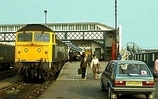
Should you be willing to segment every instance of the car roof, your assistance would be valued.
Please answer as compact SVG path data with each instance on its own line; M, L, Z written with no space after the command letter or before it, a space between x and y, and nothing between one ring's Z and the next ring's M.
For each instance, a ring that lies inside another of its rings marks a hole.
M147 64L145 62L136 60L111 60L111 62L120 63L130 63L133 64L131 63L136 64Z

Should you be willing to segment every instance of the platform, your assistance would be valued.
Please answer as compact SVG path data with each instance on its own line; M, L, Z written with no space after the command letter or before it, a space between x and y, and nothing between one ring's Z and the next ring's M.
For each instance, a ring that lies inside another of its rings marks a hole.
M74 62L70 63L69 62L65 63L65 64L62 70L61 71L59 76L57 80L85 80L89 78L92 78L93 77L92 72L92 70L89 66L87 69L87 74L86 72L87 76L85 79L81 79L81 75L78 75L78 69L80 65L80 62ZM100 62L100 63L102 67L101 69L104 69L106 62ZM101 74L99 74L98 76L98 80L100 78Z
M85 89L85 86L90 89L97 88L98 92L99 91L101 90L100 85L100 80L101 74L98 75L98 79L96 80L94 79L92 74L92 70L91 68L87 68L87 74L86 79L82 79L80 74L79 76L78 74L78 70L80 62L78 62L80 61L76 62L68 63L70 62L65 63L65 64L59 75L59 76L55 82L51 84L51 86L37 99L52 99L63 98L64 96L64 99L75 99L75 97L79 97L76 99L88 99L87 96L89 94L84 95L80 95L81 93L83 94L88 92L83 92L83 91L88 89ZM105 67L107 63L108 62L102 62L102 61L100 62L101 66L101 70L103 70ZM94 95L90 96L91 97ZM94 91L96 91L95 89ZM90 97L89 99L91 99ZM95 98L95 95L94 96Z
M78 71L79 65L80 62L73 62L71 63L67 62L64 66L60 73L60 74L57 80L86 80L86 79L94 77L92 75L92 69L88 67L87 70L87 74L86 72L87 75L85 79L82 79L81 76L82 75L78 75ZM100 78L100 75L98 75L98 78Z

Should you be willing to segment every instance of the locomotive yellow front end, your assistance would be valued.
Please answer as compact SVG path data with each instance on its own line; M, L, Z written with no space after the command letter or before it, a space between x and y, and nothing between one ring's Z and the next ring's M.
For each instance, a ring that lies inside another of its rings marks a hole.
M32 79L38 78L42 79L46 79L48 75L48 72L51 68L52 58L52 53L53 49L52 46L55 45L55 33L51 30L45 26L41 25L27 25L27 26L17 31L16 35L15 50L15 61L14 65L15 71L16 69L22 78L23 76L23 80L25 81L29 81Z
M43 33L33 31L29 31L29 32L22 33L22 32L17 33L16 50L15 57L15 61L18 62L44 62L42 61L47 62L51 62L52 60L52 51L51 46L52 48L52 42L50 42L50 40L52 37L49 33L41 34ZM29 38L31 39L27 39L27 37ZM41 37L39 36L42 35Z

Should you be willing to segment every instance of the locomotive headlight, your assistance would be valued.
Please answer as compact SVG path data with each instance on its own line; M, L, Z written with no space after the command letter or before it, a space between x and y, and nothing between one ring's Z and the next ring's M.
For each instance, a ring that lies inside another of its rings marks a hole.
M28 48L25 48L24 51L27 52L28 52Z
M41 52L41 49L39 48L38 47L37 52Z
M48 54L48 47L46 45L45 50L45 54Z

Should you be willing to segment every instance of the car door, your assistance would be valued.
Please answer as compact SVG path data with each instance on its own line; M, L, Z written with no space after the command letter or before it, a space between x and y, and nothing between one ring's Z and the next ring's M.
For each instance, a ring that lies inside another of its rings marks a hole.
M106 78L107 73L110 63L110 61L105 68L105 70L103 71L101 79L104 84L105 85L106 85L107 79L106 80L107 76Z
M102 79L104 80L102 80L105 86L107 86L109 79L110 81L111 75L113 64L114 63L110 62L109 63L105 69L103 73Z

